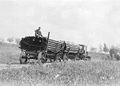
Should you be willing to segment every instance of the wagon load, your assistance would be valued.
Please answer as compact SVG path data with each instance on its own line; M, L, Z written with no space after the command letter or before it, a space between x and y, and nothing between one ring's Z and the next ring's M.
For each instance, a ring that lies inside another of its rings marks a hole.
M20 48L28 51L33 51L44 50L46 48L47 44L45 43L47 43L47 39L45 37L43 38L36 38L33 36L27 36L29 37L22 38L22 40L20 42Z
M51 39L49 39L48 42L47 49L48 51L57 52L61 49L61 46L62 42Z
M68 50L69 48L69 52L73 53L77 53L77 52L79 49L80 48L79 45L76 45L67 43L66 45Z

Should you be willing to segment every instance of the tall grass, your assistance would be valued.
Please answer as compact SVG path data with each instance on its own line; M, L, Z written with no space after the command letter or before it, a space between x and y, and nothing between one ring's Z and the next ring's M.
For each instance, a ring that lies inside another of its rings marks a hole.
M1 70L0 73L0 81L5 82L16 82L16 81L20 83L35 85L39 84L39 83L51 85L51 84L53 85L60 86L58 85L65 86L78 86L80 85L85 86L86 84L91 85L108 85L108 86L113 83L118 82L119 82L120 76L120 63L116 62L105 61L93 62L95 61L88 62L82 61L72 62L74 61L69 61L65 63L55 63L44 65L31 65L31 66L27 68L25 67L18 69L11 69Z
M10 63L14 63L18 61L20 53L20 50L17 45L13 44L1 43L0 44L0 63L6 63L4 64Z

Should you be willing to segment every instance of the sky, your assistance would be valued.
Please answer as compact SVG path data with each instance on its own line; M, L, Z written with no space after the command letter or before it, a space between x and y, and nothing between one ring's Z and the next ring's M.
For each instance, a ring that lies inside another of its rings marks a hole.
M120 33L120 0L0 0L0 38L13 37L22 37L34 35L34 30L36 29L40 26L42 32L44 36L47 36L47 33L50 32L50 38L57 40L62 40L69 41L81 44L84 44L90 47L91 46L95 46L95 47L101 44L105 43L109 45L120 45L120 39L119 41Z

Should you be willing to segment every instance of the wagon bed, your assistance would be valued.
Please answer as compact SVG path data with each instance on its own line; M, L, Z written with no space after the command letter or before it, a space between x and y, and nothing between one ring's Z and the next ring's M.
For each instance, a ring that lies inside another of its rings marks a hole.
M37 38L37 39L33 36L27 36L29 37L22 38L22 40L20 42L20 47L19 48L23 49L21 50L32 51L39 51L46 50L50 51L55 52L59 51L61 47L61 42L55 40L49 39L48 40L48 44L47 42L47 38L43 37L44 38Z

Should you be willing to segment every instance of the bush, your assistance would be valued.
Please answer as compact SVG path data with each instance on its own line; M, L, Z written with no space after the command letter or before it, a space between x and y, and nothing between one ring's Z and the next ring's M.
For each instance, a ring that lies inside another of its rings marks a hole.
M7 38L7 41L10 43L14 41L14 39L12 38Z
M105 43L104 42L103 50L105 53L110 51L109 50L109 49Z
M111 59L113 59L120 60L120 50L119 49L115 47L111 47L109 51L109 53L111 57Z
M16 44L20 44L19 43L21 39L20 38L16 38L15 40Z

